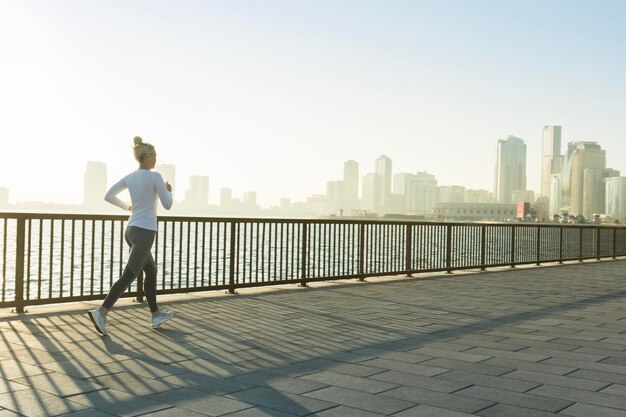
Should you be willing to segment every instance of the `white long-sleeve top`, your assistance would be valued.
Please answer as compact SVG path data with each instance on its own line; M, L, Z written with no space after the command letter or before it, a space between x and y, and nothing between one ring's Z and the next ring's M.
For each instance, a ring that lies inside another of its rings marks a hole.
M106 201L123 209L128 211L132 204L132 210L130 218L128 222L128 226L134 226L149 230L157 231L157 196L164 208L168 210L172 207L173 201L171 192L166 189L164 181L160 173L144 169L139 169L127 175L115 184L109 189L104 197ZM131 201L130 205L116 196L125 189L129 190Z

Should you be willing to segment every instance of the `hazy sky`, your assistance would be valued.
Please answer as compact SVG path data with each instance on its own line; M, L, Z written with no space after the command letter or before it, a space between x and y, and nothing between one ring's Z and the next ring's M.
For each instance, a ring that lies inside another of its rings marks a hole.
M81 202L86 160L107 162L110 184L137 167L130 149L135 134L156 145L159 161L176 164L178 196L188 188L188 175L209 175L211 203L217 203L219 188L232 187L235 197L248 190L258 191L261 206L277 204L280 196L302 201L307 195L324 193L327 180L341 179L344 161L355 158L363 175L374 170L374 159L384 153L392 158L394 173L426 171L436 175L440 184L492 189L496 141L511 134L523 138L527 144L529 189L539 189L542 126L563 125L563 141L595 140L607 151L608 165L626 174L626 1L616 0L461 1L327 0L130 1L0 0L0 186L9 186L11 202L29 200Z

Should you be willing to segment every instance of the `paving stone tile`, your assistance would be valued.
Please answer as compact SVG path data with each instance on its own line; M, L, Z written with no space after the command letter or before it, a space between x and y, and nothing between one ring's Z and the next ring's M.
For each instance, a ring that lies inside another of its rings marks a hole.
M491 363L485 363L488 362L493 361L493 359L478 363L474 363L441 358L437 358L432 360L426 361L420 364L440 368L454 370L459 370L488 375L498 376L509 372L516 369L505 364L508 361L500 361L501 365L491 365Z
M285 412L265 407L255 406L257 407L248 408L244 410L239 411L225 415L225 417L292 417L296 415ZM323 415L317 413L313 415L315 415L316 416Z
M370 366L368 361L361 362L357 364L347 363L322 358L301 362L296 365L318 371L324 370L360 377L365 377L379 373L384 371L378 367Z
M562 415L578 417L626 417L626 411L597 405L593 405L581 403L577 403L560 412L561 416Z
M421 404L468 413L473 413L492 405L494 402L471 398L454 394L447 394L416 387L404 386L382 393L378 396L383 396L412 402L417 404Z
M433 359L433 356L422 355L403 351L399 351L389 350L374 348L361 348L352 352L360 354L367 355L370 357L367 357L360 362L377 358L382 358L389 359L411 363L418 363L426 360Z
M626 375L626 366L623 365L607 364L596 362L577 361L568 359L563 359L554 357L542 362L548 365L567 366L574 367L582 369L590 370L594 370L602 372L606 372L619 374Z
M595 355L576 352L555 350L546 348L539 349L539 348L530 347L522 352L534 353L548 356L554 358L577 361L590 362L597 362L601 361L607 357L603 355Z
M385 416L385 414L381 414L369 412L364 410L342 406L338 406L315 414L316 417L380 417Z
M108 389L77 395L67 398L72 401L83 405L116 415L123 416L137 416L171 407L170 405L144 397L129 394L121 391Z
M40 367L19 362L15 360L3 359L5 360L0 360L0 377L4 379L10 380L25 377L38 375L50 372Z
M424 363L416 364L411 364L404 362L388 359L379 358L368 361L362 362L363 365L381 369L379 373L384 371L393 370L409 373L413 373L418 375L431 376L437 375L448 371L448 369L435 367L434 366L424 365ZM368 374L363 376L369 376ZM373 373L369 375L376 374Z
M364 378L358 377L326 371L306 375L299 378L301 379L313 381L326 386L335 386L342 387L358 391L374 394L397 387L397 385L369 378Z
M63 360L56 362L43 364L42 366L47 372L52 371L68 375L76 378L87 379L92 377L113 374L121 372L123 370L112 364L96 364L89 362L79 362L72 360Z
M510 367L510 371L517 369L525 370L533 372L538 372L559 375L565 375L577 370L577 367L573 366L571 361L553 363L550 359L539 362L531 362L520 360L500 358L492 358L480 363L483 365L506 366Z
M76 402L71 399L61 398L51 394L33 389L28 389L0 394L0 406L11 411L27 416L40 417L47 417L51 415L59 415L64 414L88 408L84 405Z
M562 409L570 405L573 402L557 398L546 398L547 396L533 395L533 389L527 393L520 393L487 387L477 386L473 386L457 392L457 395L486 400L496 403L503 403L516 406L553 412L557 412Z
M382 395L369 394L340 387L332 386L305 394L305 396L329 402L376 413L385 414L385 415L394 413L416 405L416 403L387 397Z
M553 417L558 414L524 407L520 407L507 404L498 403L493 406L475 413L478 415L485 417Z
M485 360L495 357L499 358L519 360L530 362L538 362L542 361L551 357L553 355L549 355L538 353L530 352L530 349L526 349L519 351L505 351L485 348L477 347L468 350L464 353L471 353L484 356Z
M87 380L94 383L101 387L119 390L131 394L141 396L145 396L157 393L164 392L180 388L182 386L158 380L149 379L132 373L125 372L116 374L94 377Z
M599 391L599 392L607 394L626 396L626 385L617 384L613 384L609 386Z
M539 383L573 388L591 391L598 391L607 386L609 383L577 378L569 376L561 376L521 370L517 370L507 374L503 375L503 377L513 379L535 382Z
M570 401L602 406L626 410L626 400L623 396L607 394L596 392L592 392L571 388L561 387L550 385L543 385L530 391L529 394L539 395L554 398L559 398Z
M445 358L462 361L471 362L479 362L483 361L492 357L493 356L470 353L477 348L471 348L466 351L462 352L449 351L444 349L437 349L428 347L424 348L419 348L408 352L413 353L440 358Z
M481 374L463 371L455 370L448 373L439 375L431 379L434 380L445 380L451 382L455 382L466 386L458 389L461 389L471 385L476 385L518 392L525 392L540 385L540 383L510 379L505 377L501 377ZM427 389L433 389L426 386Z
M435 391L448 393L453 392L471 385L472 383L461 382L457 379L451 378L441 378L445 375L449 374L450 372L433 377L429 377L420 375L407 373L396 371L388 371L368 377L370 379L387 382L397 386L404 385L428 389Z
M58 373L53 372L51 373L15 379L14 381L51 394L61 397L66 397L78 394L91 392L106 389L102 385Z
M233 377L225 381L231 381L245 389L256 387L268 387L276 390L294 394L300 394L326 387L329 384L320 383L313 380L309 380L302 378L294 378L276 373L261 371L257 371L251 373Z
M150 395L145 398L150 399L181 408L203 414L208 414L213 416L217 416L242 410L252 407L254 405L235 399L222 396L211 395L201 391L188 388L182 388L175 390Z
M85 409L85 410L74 412L68 414L64 414L63 417L110 417L115 415L107 413L106 413L102 411L94 409ZM0 414L0 417L2 417L2 414ZM196 416L191 416L194 417Z
M312 397L310 397L310 393L302 395L298 395L280 392L269 388L262 387L258 387L247 390L234 393L228 395L232 398L249 403L301 416L319 412L333 407L337 404Z
M392 415L395 417L431 417L435 416L440 417L469 417L475 415L462 412L422 404L400 412Z
M14 381L8 380L1 377L0 378L0 394L17 391L21 390L28 389L28 387L29 386L20 384Z

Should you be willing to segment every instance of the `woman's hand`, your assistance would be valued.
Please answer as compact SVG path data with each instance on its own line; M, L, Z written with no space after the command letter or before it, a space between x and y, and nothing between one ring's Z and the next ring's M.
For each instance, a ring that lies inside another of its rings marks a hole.
M165 188L168 189L166 190L171 192L172 191L172 187L170 183L167 180L165 183Z

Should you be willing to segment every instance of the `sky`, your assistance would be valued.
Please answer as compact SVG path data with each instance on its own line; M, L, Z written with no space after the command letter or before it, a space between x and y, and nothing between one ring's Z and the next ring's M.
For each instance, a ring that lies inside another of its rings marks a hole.
M109 185L137 167L130 150L135 134L156 146L159 162L176 164L176 191L180 197L187 188L189 175L210 176L210 203L217 203L220 188L232 187L234 196L256 190L261 207L276 205L282 196L303 202L311 194L325 194L327 181L341 179L345 160L359 161L361 175L374 171L374 160L383 153L393 159L393 173L426 171L435 175L440 185L455 185L492 190L497 140L513 134L527 142L527 188L540 190L541 131L545 125L562 125L563 141L597 140L607 152L607 166L626 172L626 48L626 2L619 0L578 1L422 0L238 0L220 1L168 0L60 0L54 1L0 0L0 185L10 189L10 202L27 201L83 202L83 175L88 159L107 163Z

